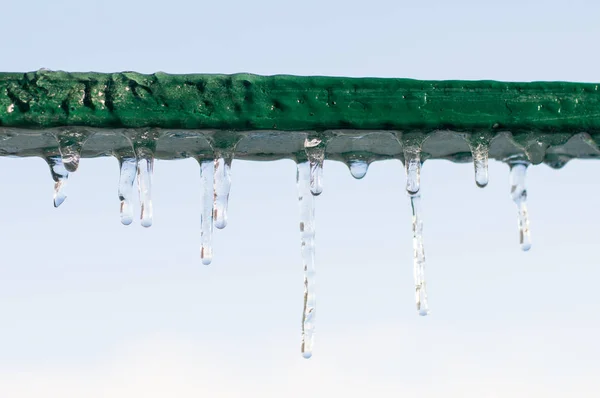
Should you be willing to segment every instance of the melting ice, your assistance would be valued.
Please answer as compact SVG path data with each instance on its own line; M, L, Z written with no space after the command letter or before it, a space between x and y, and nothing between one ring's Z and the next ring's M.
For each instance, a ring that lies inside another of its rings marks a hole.
M142 227L151 227L153 220L153 209L151 193L154 158L152 152L146 148L141 147L136 150L137 158L137 176L138 188L141 212L140 217Z
M489 180L488 171L488 158L489 154L487 145L480 143L473 147L472 153L475 171L475 179L477 186L482 188L487 186Z

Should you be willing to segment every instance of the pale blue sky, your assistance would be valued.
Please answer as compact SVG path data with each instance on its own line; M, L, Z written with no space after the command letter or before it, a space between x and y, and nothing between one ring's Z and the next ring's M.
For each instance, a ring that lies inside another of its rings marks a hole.
M325 191L317 200L317 256L318 312L314 358L306 362L299 354L302 284L294 162L260 163L234 161L229 226L215 233L213 265L202 266L199 256L200 181L196 161L156 162L153 188L155 219L151 229L119 224L117 190L118 171L116 159L83 159L79 171L70 177L67 201L58 209L53 209L51 175L42 159L0 159L0 174L3 188L0 237L4 258L0 270L0 398L142 397L415 397L595 397L600 386L597 376L600 366L600 300L597 236L600 162L574 161L558 172L541 165L529 169L528 186L533 248L528 254L519 251L515 208L509 196L507 166L490 163L490 185L482 191L474 185L472 166L434 160L424 165L422 180L430 317L418 317L414 308L410 211L401 163L394 161L375 163L363 181L355 181L342 163L325 163ZM0 30L0 71L29 71L44 68L76 71L194 72L406 77L428 79L465 79L598 81L599 4L592 1L547 2L507 1L488 5L473 1L390 2L172 1L68 1L3 3Z

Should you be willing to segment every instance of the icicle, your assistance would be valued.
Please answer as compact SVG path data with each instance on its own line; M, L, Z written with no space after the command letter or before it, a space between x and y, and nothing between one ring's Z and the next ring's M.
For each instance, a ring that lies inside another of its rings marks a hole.
M201 205L201 257L203 265L208 265L211 263L213 254L212 249L213 221L214 182L215 162L212 160L199 160L200 166L201 182L202 186Z
M136 180L137 168L137 161L135 157L131 156L118 157L120 168L120 175L118 193L120 201L120 211L121 223L124 225L130 225L133 220L133 212L132 201L134 189L134 184Z
M137 160L137 179L139 196L141 212L140 217L142 226L146 228L152 226L153 216L153 208L151 194L151 188L153 169L154 159L152 151L147 148L141 147L136 148Z
M222 230L227 224L227 215L228 201L231 184L231 166L233 158L233 152L229 151L221 154L214 161L214 226Z
M367 161L363 160L354 160L349 162L349 166L351 175L356 179L362 179L367 173L369 165Z
M413 269L415 285L415 291L416 305L419 315L424 316L428 315L429 311L427 297L425 277L424 273L425 269L425 257L423 239L423 225L421 207L421 196L419 192L415 194L409 195L411 200L412 214L413 248Z
M321 194L323 189L323 165L325 154L325 146L321 139L317 138L306 138L304 144L305 152L310 164L310 189L312 194L316 196Z
M309 161L297 163L297 179L298 197L300 208L301 253L304 270L304 292L302 326L302 338L301 351L304 358L310 358L312 354L314 339L314 328L316 304L315 297L315 218L315 199L311 191L311 178L312 166Z
M91 135L87 130L66 130L61 132L57 133L56 138L58 142L63 164L67 171L74 172L78 169L82 149L84 144Z
M55 208L59 207L66 199L66 195L65 190L69 174L64 165L62 158L58 155L46 157L46 161L49 166L51 171L52 177L55 183L54 188L53 200Z
M480 143L472 148L472 153L475 171L475 179L477 186L481 188L485 187L488 183L489 179L488 172L488 146L484 144Z
M423 226L421 209L420 178L421 163L420 148L410 146L405 148L404 153L406 174L407 178L406 189L411 201L412 213L413 249L413 268L415 288L416 305L419 315L424 316L429 313L427 298L426 285L424 272L425 270L425 258L423 240Z
M407 177L406 190L410 195L418 193L420 188L420 178L421 156L421 151L419 147L406 147L404 150L404 154L405 168Z
M528 212L526 204L527 192L525 184L526 170L530 163L526 161L515 161L509 162L510 170L511 197L517 206L518 214L518 218L519 238L522 251L528 251L531 247L531 239L528 216Z

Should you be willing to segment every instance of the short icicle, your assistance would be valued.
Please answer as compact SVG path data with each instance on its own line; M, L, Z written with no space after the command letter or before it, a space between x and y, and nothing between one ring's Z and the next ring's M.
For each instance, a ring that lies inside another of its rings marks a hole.
M65 190L69 174L64 165L62 159L60 155L55 155L46 157L46 161L50 168L52 177L55 183L54 185L53 202L55 208L59 207L65 200L67 196L66 195Z
M419 192L420 188L420 179L421 157L421 152L420 148L416 147L408 147L404 149L405 169L407 177L406 189L409 195L415 194Z
M316 308L315 291L315 199L311 191L311 172L312 166L309 161L297 163L297 183L300 212L301 251L304 273L304 291L302 325L302 336L301 351L304 358L311 358L313 349Z
M488 171L488 159L489 155L488 146L484 144L480 143L472 147L472 155L474 164L476 185L481 188L487 186L489 180Z
M367 161L363 160L353 160L349 162L349 166L350 172L353 178L358 179L362 179L367 173L369 165Z
M528 251L531 247L531 238L528 215L528 211L526 203L527 193L525 182L527 167L531 164L527 161L509 161L510 171L511 197L517 206L518 216L518 223L520 246L523 251Z
M154 158L153 153L150 149L143 147L136 148L137 162L137 181L139 196L141 213L140 214L141 225L147 228L151 226L153 221L153 209L151 193Z
M233 157L233 151L226 151L226 152L218 154L214 161L214 226L219 229L225 228L227 224L227 216L228 202L231 185L231 168Z
M200 166L201 182L202 186L201 203L201 260L204 265L208 265L211 263L213 255L212 249L213 219L214 185L215 163L214 159L204 160L198 159Z
M130 225L133 221L133 211L132 202L137 172L137 159L133 156L123 156L118 158L120 167L120 174L118 192L120 203L120 213L121 223L124 225Z
M425 276L425 257L423 237L423 226L421 205L420 182L420 177L421 161L419 148L408 148L404 151L407 180L406 189L411 201L412 215L413 249L413 269L415 288L416 307L419 315L424 316L429 315Z
M78 168L81 156L81 152L84 144L91 135L91 133L84 129L68 129L55 134L59 145L59 149L65 169L70 172L75 172Z
M321 194L323 190L323 166L325 154L325 144L320 138L306 138L304 145L306 155L310 165L310 190L312 194L316 196Z

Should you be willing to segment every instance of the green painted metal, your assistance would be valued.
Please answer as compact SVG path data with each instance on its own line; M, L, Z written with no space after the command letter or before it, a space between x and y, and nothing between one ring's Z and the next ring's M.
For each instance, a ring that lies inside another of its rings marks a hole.
M460 132L493 131L564 133L578 132L600 133L600 93L598 84L553 82L507 83L492 81L423 81L389 78L360 78L277 76L260 76L248 74L224 75L173 75L162 73L147 75L130 72L107 74L42 71L27 73L0 73L0 126L34 129L64 126L84 126L106 128L126 128L157 127L168 129L192 129L308 131L320 131L333 129L422 131L426 132L443 129Z

